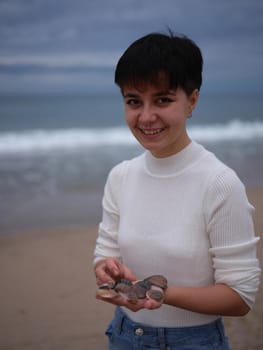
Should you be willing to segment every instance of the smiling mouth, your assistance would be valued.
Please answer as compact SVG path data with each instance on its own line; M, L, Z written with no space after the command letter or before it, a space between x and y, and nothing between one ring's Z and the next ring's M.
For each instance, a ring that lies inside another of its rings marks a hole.
M155 135L159 134L163 131L164 131L165 128L161 128L157 129L138 129L145 135Z

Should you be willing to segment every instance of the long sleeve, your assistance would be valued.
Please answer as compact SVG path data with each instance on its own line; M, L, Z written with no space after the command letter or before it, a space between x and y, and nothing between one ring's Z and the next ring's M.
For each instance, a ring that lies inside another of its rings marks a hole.
M102 203L103 211L102 220L99 226L98 237L96 243L94 254L94 259L93 263L95 264L99 261L107 257L112 257L121 258L120 253L118 242L119 216L119 210L117 202L117 196L119 188L121 171L121 165L120 165L113 168L109 175L105 185L103 199Z
M207 194L207 199L205 211L206 215L208 231L211 244L210 252L213 259L213 266L215 270L215 282L226 284L239 293L250 308L253 304L259 283L260 270L256 256L256 244L259 239L255 237L252 216L254 208L249 204L243 185L236 176L234 172L227 169L213 181Z

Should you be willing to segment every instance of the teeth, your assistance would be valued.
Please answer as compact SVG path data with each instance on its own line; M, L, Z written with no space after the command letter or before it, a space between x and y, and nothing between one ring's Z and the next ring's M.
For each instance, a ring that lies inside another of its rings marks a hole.
M145 129L141 129L142 132L146 135L154 135L159 133L163 131L165 129L161 128L160 129L150 130Z

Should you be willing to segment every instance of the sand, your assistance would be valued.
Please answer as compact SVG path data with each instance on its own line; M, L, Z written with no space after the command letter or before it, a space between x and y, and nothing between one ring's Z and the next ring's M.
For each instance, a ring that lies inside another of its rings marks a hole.
M39 231L13 235L0 235L0 350L9 350L107 350L107 340L104 334L105 328L110 319L113 312L113 306L95 299L95 281L92 269L92 254L96 236L96 228L88 228L80 230L66 230L43 232ZM232 350L258 350L263 349L263 290L261 286L254 309L247 316L240 318L225 318L226 330L232 346ZM255 223L257 235L263 236L263 189L259 188L249 189L248 193L251 203L256 206ZM261 241L258 248L261 263L263 258Z

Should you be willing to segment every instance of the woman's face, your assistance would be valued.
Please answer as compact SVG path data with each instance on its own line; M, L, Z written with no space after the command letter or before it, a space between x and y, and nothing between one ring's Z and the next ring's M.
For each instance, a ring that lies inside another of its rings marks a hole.
M158 87L151 85L143 85L142 89L127 87L122 88L125 104L125 115L127 123L131 131L140 144L157 158L167 157L178 152L190 143L190 139L187 134L186 129L186 121L197 103L199 93L197 89L189 96L179 87L175 90L170 90L165 87Z

